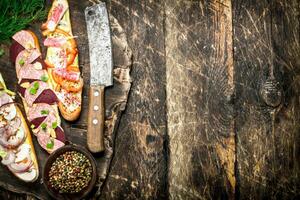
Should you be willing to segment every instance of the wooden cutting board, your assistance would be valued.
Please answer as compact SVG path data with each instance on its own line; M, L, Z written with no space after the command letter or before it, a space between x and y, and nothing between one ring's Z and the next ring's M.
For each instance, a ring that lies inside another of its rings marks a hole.
M106 178L113 155L115 138L120 117L126 106L128 96L131 85L130 69L132 64L132 53L127 43L126 36L118 22L113 16L110 16L110 20L112 32L113 51L114 59L114 86L106 89L105 94L106 111L105 132L105 145L106 149L104 153L94 156L97 162L98 176L98 181L94 190L91 195L100 195L101 187ZM72 143L81 145L86 147L87 118L88 114L88 98L89 74L89 66L88 43L86 30L86 26L84 18L84 8L90 4L88 1L83 3L70 3L71 18L73 29L73 34L79 38L76 38L79 51L79 61L82 74L84 79L83 101L81 117L74 122L67 122L62 119L62 125L65 131L67 139ZM46 199L50 198L43 186L41 179L43 168L48 155L38 144L35 137L33 137L36 153L38 157L40 173L39 179L34 183L24 183L13 176L4 166L0 165L0 186L12 191L19 193L27 193L41 199ZM16 91L17 81L14 65L9 60L9 45L1 46L5 51L5 55L0 58L0 70L9 88ZM38 37L39 37L40 45L43 41L40 30L41 23L37 23L28 28L35 32ZM43 54L47 51L41 46ZM16 100L21 103L20 97Z

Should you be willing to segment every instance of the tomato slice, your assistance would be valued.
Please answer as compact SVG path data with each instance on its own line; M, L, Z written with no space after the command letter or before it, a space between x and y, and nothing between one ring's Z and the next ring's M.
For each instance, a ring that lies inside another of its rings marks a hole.
M67 66L66 70L69 71L76 72L80 72L79 67L78 67L74 65L70 65L68 66Z
M77 54L78 53L74 54L67 54L67 65L69 65L73 64L75 58Z
M46 59L45 61L44 59L45 65L46 63L47 68L54 68L54 64L53 64L49 61Z
M61 85L61 84L63 80L64 79L53 71L52 72L52 77L55 82L60 85Z
M81 77L80 80L77 82L70 81L65 79L61 82L61 87L67 91L70 92L78 92L82 89L83 85L83 80Z

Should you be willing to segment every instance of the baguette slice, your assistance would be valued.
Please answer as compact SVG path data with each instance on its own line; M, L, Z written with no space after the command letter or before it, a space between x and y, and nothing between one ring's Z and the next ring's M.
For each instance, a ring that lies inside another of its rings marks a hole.
M46 44L46 40L58 38L62 38L67 41L68 47L64 44L60 45L56 43L54 47L48 44L47 45L48 46L45 63L48 65L48 75L50 78L52 86L57 93L59 93L58 97L60 102L58 104L60 112L63 118L69 121L73 121L77 119L81 112L81 111L83 80L80 74L78 59L78 52L76 42L72 33L68 0L54 0L51 8L49 12L47 22L42 25L43 35L47 36L44 45ZM64 77L59 77L59 75L56 75L56 70L59 68L66 68L66 72L70 67L74 70L79 73L79 79L76 81L71 81ZM60 54L56 52L60 50L73 53L67 54L67 58L73 58L65 64L61 66L57 60L61 59L57 56ZM54 15L59 16L59 20L54 24ZM61 13L57 12L58 8L60 8Z
M10 106L14 106L15 110L16 110L15 117L15 118L19 118L21 120L21 124L19 128L17 129L21 129L24 130L25 135L25 139L21 140L24 141L18 145L19 146L11 147L5 147L1 145L0 146L1 150L0 148L1 153L7 154L7 152L13 153L16 157L16 158L14 162L15 164L18 159L23 161L27 159L21 159L24 158L28 155L22 153L24 149L29 149L29 154L31 162L32 160L32 165L27 169L23 172L16 172L14 165L7 165L8 169L18 178L23 181L28 182L33 182L37 180L39 176L39 170L38 163L33 143L32 144L32 139L31 134L22 113L17 105L13 104L8 105ZM0 82L3 87L4 85L4 90L0 91L0 95L11 95L14 93L12 93L8 90L7 90L3 79L1 73L0 75ZM5 118L3 114L0 114L0 121L4 122ZM10 96L10 102L14 101L13 100ZM5 133L0 133L0 134L4 134ZM5 159L5 157L2 158Z
M30 34L30 38L33 38L29 40L29 36L23 36L27 38L25 39L19 36L19 40L13 36L13 39L24 47L24 49L30 49L34 48L39 50L40 53L40 48L37 36L31 31L27 30L22 30L23 34ZM57 120L56 122L59 128L61 124L61 120L59 114L58 107L57 103L50 106L55 110L55 115ZM20 94L24 107L27 117L29 116L29 109L30 107L27 102L25 98ZM39 143L48 153L52 153L52 152L57 149L53 148L48 148L44 141L41 142L38 138ZM59 142L61 141L56 140L56 134L53 128L50 131L51 139L55 142L59 143L59 147L63 145ZM25 82L20 83L20 86L24 88L28 88L30 85L30 83L25 81ZM46 82L50 89L54 91L51 83L51 79L49 76ZM36 135L38 131L37 127L30 127L32 128L32 132ZM18 80L19 83L22 80ZM14 35L16 36L19 32ZM22 41L24 40L24 44L21 43L23 43ZM15 60L12 61L15 62ZM53 146L56 147L56 145ZM12 49L11 52L12 54Z

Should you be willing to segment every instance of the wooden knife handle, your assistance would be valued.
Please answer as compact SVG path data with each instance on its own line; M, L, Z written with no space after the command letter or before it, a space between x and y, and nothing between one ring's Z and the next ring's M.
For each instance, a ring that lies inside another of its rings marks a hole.
M88 120L87 141L87 145L89 150L94 153L97 153L105 150L104 143L104 125L105 119L104 121L105 116L104 99L104 86L95 86L91 85L89 91L89 105Z

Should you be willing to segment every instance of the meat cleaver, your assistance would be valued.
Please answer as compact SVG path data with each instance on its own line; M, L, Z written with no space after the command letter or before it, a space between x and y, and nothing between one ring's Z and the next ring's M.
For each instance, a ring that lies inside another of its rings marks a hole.
M88 118L87 143L88 148L91 152L96 153L101 152L105 150L104 143L104 131L105 113L104 92L104 88L113 85L113 76L112 72L113 68L112 57L112 48L110 27L109 22L108 15L105 3L101 2L85 9L85 17L87 28L88 39L89 47L90 69L90 82L89 95Z

